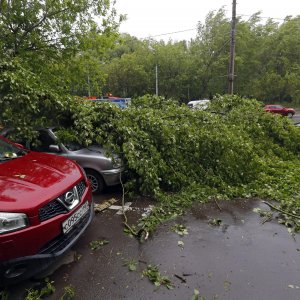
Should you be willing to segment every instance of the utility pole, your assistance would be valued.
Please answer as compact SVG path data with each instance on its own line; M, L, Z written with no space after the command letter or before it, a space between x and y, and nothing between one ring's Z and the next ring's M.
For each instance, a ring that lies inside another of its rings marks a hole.
M155 68L156 82L156 96L158 96L158 65L156 64Z
M232 7L232 12L231 31L230 51L229 69L228 72L228 92L229 94L233 94L234 73L234 68L235 48L235 43L236 23L236 0L233 0Z
M89 73L87 78L88 82L88 96L90 97L91 96L90 89L90 80Z

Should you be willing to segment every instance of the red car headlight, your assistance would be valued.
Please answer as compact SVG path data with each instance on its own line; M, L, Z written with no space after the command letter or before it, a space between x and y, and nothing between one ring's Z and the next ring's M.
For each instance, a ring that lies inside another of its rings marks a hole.
M0 234L4 234L13 231L19 230L24 228L28 226L28 219L26 215L22 213L16 213L0 212Z

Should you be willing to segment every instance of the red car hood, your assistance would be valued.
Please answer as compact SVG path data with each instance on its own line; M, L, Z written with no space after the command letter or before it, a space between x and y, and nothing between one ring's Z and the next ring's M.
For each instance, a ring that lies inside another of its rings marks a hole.
M0 163L0 211L13 212L23 212L31 216L36 214L38 208L42 206L50 200L54 199L72 187L82 178L82 174L78 166L72 161L59 156L42 153L30 152L21 157Z

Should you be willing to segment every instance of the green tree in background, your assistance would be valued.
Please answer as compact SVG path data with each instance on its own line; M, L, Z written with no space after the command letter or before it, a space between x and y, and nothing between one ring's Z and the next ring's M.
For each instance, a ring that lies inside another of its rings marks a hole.
M23 67L39 75L40 79L56 89L61 88L66 92L82 90L82 81L90 82L90 87L100 86L99 82L103 84L103 75L98 69L106 49L112 46L117 35L118 26L123 17L116 21L117 14L110 0L81 0L77 1L61 0L42 1L34 0L29 1L21 0L14 1L0 1L0 59L11 59L18 58ZM96 70L91 70L93 65ZM76 77L73 75L76 70ZM88 75L90 71L90 79Z
M110 60L106 60L106 70L109 80L106 90L113 90L115 94L130 97L141 95L145 92L155 94L155 66L158 65L158 77L159 95L188 101L194 99L211 98L216 94L223 94L227 92L227 76L228 72L231 20L225 17L225 10L221 8L208 14L204 23L199 23L196 38L189 41L169 42L149 40L141 40L125 35L120 40L115 49L109 52ZM247 20L238 19L236 29L236 44L234 92L242 96L259 99L266 102L287 101L300 102L299 93L299 51L300 47L299 34L299 17L294 18L288 17L281 23L269 19L265 22L259 12L254 14ZM148 78L148 82L142 75L138 85L136 80L141 69ZM126 89L119 83L124 82L126 72L126 85L132 88ZM121 75L123 67L128 70ZM123 66L127 60L127 67ZM131 75L127 72L131 69Z
M158 82L159 94L167 98L175 98L180 99L187 96L187 83L186 76L188 72L187 66L188 66L187 62L189 54L188 53L188 49L186 43L182 41L183 42L167 43L168 44L157 43L154 47L154 62L152 74L152 82L155 83L155 67L157 64L158 72Z
M100 32L104 33L116 30L118 23L115 22L116 11L112 8L109 0L79 0L75 1L61 0L51 0L41 1L35 0L27 1L23 0L9 1L0 1L0 38L1 52L14 56L23 56L32 59L38 55L48 59L64 54L72 55L74 51L78 50L78 46L80 43L80 38L96 27ZM95 17L99 18L99 22L95 23Z
M115 95L123 97L131 97L145 94L149 92L148 88L149 84L149 77L145 69L146 64L143 56L139 56L138 53L129 53L124 55L120 58L116 58L111 61L106 68L107 78L106 91ZM141 63L141 58L143 60Z
M300 72L300 36L299 32L300 24L300 17L294 18L289 18L288 16L269 42L267 47L264 48L267 63L265 72L262 75L262 79L260 83L262 85L261 92L265 91L263 98L268 100L287 101L300 101L300 82L299 78Z
M268 46L271 38L278 28L278 24L269 19L265 25L260 24L262 21L259 13L256 14L252 15L248 21L243 21L239 18L236 35L236 46L235 69L236 76L235 79L235 89L239 94L250 97L258 97L258 99L262 99L262 95L259 91L258 84L261 75L265 73L265 66L267 63L268 57L263 56ZM262 59L264 60L262 64Z
M197 37L194 45L198 50L195 54L195 59L199 61L197 65L198 69L199 85L200 93L202 97L208 97L217 93L223 94L227 92L227 84L226 80L229 58L228 53L230 38L230 21L226 18L224 9L221 9L216 12L210 12L207 16L204 24L199 23Z

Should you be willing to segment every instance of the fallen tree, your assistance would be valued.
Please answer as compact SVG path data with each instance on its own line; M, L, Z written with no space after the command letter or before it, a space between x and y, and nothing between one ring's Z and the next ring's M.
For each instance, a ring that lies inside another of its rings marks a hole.
M101 105L91 105L84 102L84 109L77 104L72 107L73 126L70 135L88 143L95 140L119 155L124 162L126 179L125 188L128 195L138 194L156 199L160 204L152 214L142 223L143 228L153 229L160 221L182 212L193 203L220 199L247 198L259 197L266 200L277 200L282 210L300 216L300 191L299 187L300 171L299 151L300 147L300 132L290 119L264 112L261 103L257 100L228 96L216 96L208 110L204 111L188 109L185 105L180 105L175 101L152 96L145 96L134 100L132 106L126 110L121 110L107 104ZM282 222L287 222L296 232L300 229L298 220L287 214L282 214Z
M277 200L280 205L279 209L290 214L282 214L282 222L287 224L296 231L300 229L299 220L291 215L300 215L300 191L299 187L300 171L299 155L300 145L300 131L289 119L264 112L261 103L252 99L246 99L236 96L216 96L207 111L193 110L172 100L148 95L134 100L130 108L123 110L109 103L92 103L86 100L69 97L63 97L48 88L37 85L35 76L30 73L25 76L31 80L24 80L24 70L13 65L3 64L0 69L3 78L0 84L0 101L1 121L2 125L17 127L16 134L31 140L35 138L35 127L53 125L53 121L62 128L58 136L63 140L74 140L87 145L96 142L102 144L112 153L117 153L122 160L125 168L124 177L124 189L127 197L138 195L155 199L160 203L151 216L141 222L143 229L152 230L160 222L176 214L180 214L194 202L216 201L220 199L247 198L259 197L266 200Z

